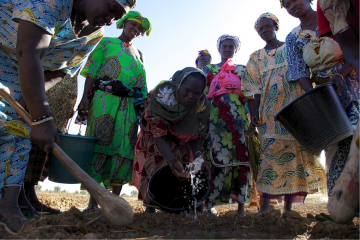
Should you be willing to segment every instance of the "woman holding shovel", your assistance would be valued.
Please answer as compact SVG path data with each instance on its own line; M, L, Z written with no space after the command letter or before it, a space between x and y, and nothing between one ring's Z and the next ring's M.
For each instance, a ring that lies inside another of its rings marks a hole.
M22 1L6 0L0 2L1 35L0 42L2 47L0 51L0 88L6 89L17 102L23 96L32 117L33 126L30 134L29 126L20 121L16 112L3 99L0 103L0 187L2 195L2 200L0 206L0 221L7 226L10 230L15 232L19 230L25 221L17 203L19 192L23 181L31 146L30 140L47 152L52 152L53 143L58 141L57 131L52 120L52 114L47 103L44 84L44 71L57 71L49 83L53 84L67 74L74 74L79 68L83 59L96 47L98 40L89 41L89 35L98 33L100 27L124 16L126 12L135 5L135 0L106 0L102 1L92 0L57 0L49 2L34 0Z

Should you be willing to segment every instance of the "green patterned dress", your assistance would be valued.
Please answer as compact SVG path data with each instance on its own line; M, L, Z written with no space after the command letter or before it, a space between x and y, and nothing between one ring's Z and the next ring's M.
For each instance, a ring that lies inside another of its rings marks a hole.
M245 143L245 133L248 129L249 123L244 105L243 98L235 93L228 93L213 97L211 100L211 106L209 122L209 132L204 151L204 158L209 165L211 173L210 191L204 205L209 209L218 204L235 203L244 203L250 201L251 185L250 162L249 164L248 150ZM208 94L210 85L215 76L220 73L220 68L215 65L207 65L203 70L207 78L207 86L204 93ZM237 65L237 75L241 76L246 66Z
M88 173L92 177L99 183L103 183L105 187L112 186L121 186L131 181L132 177L132 168L134 156L134 148L137 136L138 128L134 105L134 98L130 97L119 97L97 89L90 104L90 109L88 114L86 135L99 138L96 144ZM107 37L102 39L98 47L95 49L81 73L84 77L101 78L106 76L112 79L116 79L131 88L135 87L140 88L144 99L147 98L147 91L145 71L138 52L134 47L122 42L120 39Z

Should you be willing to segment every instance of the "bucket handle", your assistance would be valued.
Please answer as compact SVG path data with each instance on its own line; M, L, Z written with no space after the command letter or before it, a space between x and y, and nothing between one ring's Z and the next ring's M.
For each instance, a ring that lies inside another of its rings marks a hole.
M66 129L65 134L68 134L69 129L72 121L74 117L78 111L78 108L74 113L70 119L70 121L69 121ZM80 120L79 125L79 131L77 135L81 136L81 129L82 123Z

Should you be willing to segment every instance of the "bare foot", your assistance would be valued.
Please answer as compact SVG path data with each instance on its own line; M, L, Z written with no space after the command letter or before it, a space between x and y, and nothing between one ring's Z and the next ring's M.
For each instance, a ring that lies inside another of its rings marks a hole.
M5 186L3 189L3 198L0 207L0 221L6 225L12 232L17 232L22 226L26 221L26 220L23 215L18 206L18 198L21 186Z
M26 222L27 221L25 217L15 214L9 214L5 216L0 215L0 222L1 224L6 226L5 228L10 234L17 233ZM11 232L8 231L10 230Z

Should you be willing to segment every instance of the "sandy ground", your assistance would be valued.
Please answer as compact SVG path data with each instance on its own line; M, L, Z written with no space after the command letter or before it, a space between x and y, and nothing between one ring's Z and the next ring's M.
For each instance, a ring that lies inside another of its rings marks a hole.
M304 205L294 205L295 213L281 214L283 205L277 205L268 215L254 216L257 210L249 207L246 212L247 217L241 217L236 214L237 205L231 204L223 205L216 208L220 214L220 217L199 215L198 220L194 221L192 216L188 217L183 214L170 214L158 211L153 214L144 214L145 209L137 198L126 197L135 214L134 221L130 226L118 228L113 227L104 217L84 227L87 222L101 215L101 211L84 215L80 210L87 206L89 195L82 195L67 193L54 193L40 192L39 197L42 202L66 212L62 214L53 216L42 216L38 219L28 220L18 235L10 235L0 226L0 238L23 239L106 239L156 239L160 238L167 239L196 239L229 238L256 239L359 239L359 219L355 218L353 226L335 224L328 222L319 223L314 216L322 212L327 214L326 204L318 199L311 199Z

